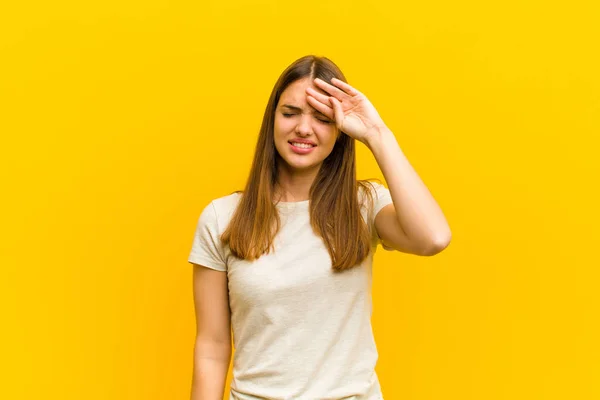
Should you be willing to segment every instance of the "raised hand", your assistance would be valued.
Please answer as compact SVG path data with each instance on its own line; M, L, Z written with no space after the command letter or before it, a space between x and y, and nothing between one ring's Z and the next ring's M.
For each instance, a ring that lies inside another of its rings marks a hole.
M331 84L317 78L313 81L317 87L330 94L329 96L320 93L309 86L306 90L308 95L307 100L310 105L328 117L335 121L337 128L348 135L366 144L369 136L374 133L377 129L370 129L385 126L383 121L374 107L365 95L350 85L336 78L332 78Z

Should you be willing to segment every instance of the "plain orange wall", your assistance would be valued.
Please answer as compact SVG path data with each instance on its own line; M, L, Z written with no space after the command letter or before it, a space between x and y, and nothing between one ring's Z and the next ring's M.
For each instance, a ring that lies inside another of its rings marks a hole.
M424 258L378 249L375 260L373 324L380 356L377 368L386 400L596 399L600 398L598 205L600 111L599 8L596 1L482 1L374 2L309 0L304 2L131 1L77 2L8 2L0 12L0 169L2 193L1 224L2 381L0 399L189 399L194 331L191 273L187 258L199 212L210 200L243 188L269 93L282 70L298 57L312 53L329 57L341 66L350 83L367 95L396 136L404 152L444 210L453 231L452 245L436 257ZM383 177L367 147L359 144L359 178Z

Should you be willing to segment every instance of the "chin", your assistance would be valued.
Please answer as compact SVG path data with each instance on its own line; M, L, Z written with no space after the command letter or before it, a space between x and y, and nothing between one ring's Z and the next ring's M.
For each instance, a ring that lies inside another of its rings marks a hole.
M293 154L292 157L283 159L284 161L290 168L295 169L307 169L316 167L319 163L320 162L313 160L315 159L306 159L302 160L294 159Z

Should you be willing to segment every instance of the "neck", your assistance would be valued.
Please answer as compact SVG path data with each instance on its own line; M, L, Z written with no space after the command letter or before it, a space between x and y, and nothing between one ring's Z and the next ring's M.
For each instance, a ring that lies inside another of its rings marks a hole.
M309 200L310 189L319 170L319 167L304 171L292 170L280 167L279 172L278 180L275 186L275 198L284 202L295 202Z

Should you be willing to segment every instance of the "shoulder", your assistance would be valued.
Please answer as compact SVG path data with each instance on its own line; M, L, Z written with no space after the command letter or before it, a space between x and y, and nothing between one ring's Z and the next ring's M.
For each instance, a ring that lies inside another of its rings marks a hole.
M241 195L240 193L235 193L215 198L208 203L205 203L200 209L200 216L199 218L201 223L208 224L214 226L223 226L233 213Z
M361 206L369 210L369 220L374 221L374 218L381 209L387 205L392 203L391 195L389 190L383 183L372 180L359 181L359 186L360 190L359 199ZM368 195L364 196L368 190Z
M215 211L218 215L222 215L231 212L235 209L241 198L242 192L235 192L228 195L223 196L213 199L210 204L214 207Z
M241 193L235 192L228 195L215 198L205 206L201 213L201 220L213 225L218 231L222 231L228 224L232 216L241 197Z
M372 198L375 202L379 198L386 194L387 189L381 182L373 180L358 180L358 194L360 201L364 200L365 196Z

